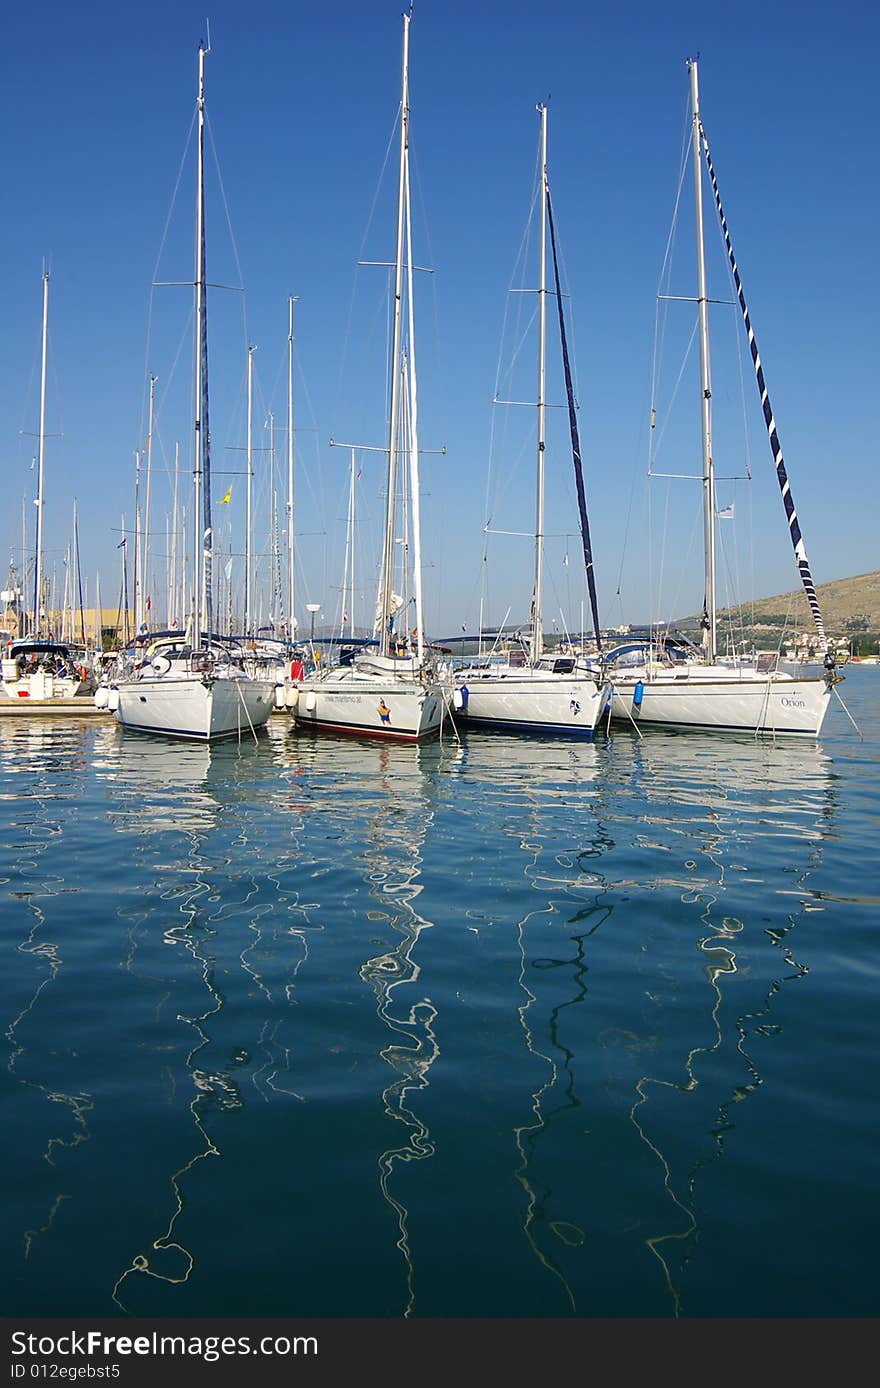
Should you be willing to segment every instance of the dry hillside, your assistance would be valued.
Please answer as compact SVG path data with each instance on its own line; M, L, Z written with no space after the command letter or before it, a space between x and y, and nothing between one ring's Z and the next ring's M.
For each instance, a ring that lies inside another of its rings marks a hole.
M847 623L862 617L867 618L867 630L873 633L880 631L880 570L870 573L816 586L826 630L831 634L839 635L848 631ZM786 619L788 629L810 629L811 623L808 606L802 589L729 609L718 615L721 620L733 619L736 624L753 625L779 625L779 618Z

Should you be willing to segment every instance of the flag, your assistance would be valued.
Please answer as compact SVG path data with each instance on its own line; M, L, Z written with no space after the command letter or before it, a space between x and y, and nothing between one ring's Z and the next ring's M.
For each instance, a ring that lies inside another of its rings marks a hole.
M731 503L729 506L717 511L717 518L721 519L734 518L734 503Z
M148 595L146 599L146 609L148 613L151 609L151 597Z
M220 504L226 504L230 502L232 489L232 485L231 483L226 493L221 499Z

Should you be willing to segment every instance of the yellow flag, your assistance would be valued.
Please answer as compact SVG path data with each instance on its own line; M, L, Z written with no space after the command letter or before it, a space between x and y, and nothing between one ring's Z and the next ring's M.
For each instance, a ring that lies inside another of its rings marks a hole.
M231 483L225 495L221 499L221 504L225 504L230 502L232 489Z

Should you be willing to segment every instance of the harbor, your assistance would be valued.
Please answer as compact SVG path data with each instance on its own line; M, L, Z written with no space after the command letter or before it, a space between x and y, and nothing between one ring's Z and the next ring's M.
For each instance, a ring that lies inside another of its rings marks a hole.
M590 744L477 733L416 748L316 736L274 719L257 743L186 746L123 731L111 719L6 721L0 725L5 1119L8 1169L17 1194L4 1213L7 1315L129 1317L266 1316L817 1317L873 1314L873 1060L878 1042L871 947L880 896L874 847L880 755L876 669L847 679L861 741L837 705L820 745L763 743L701 734L619 732Z
M11 142L0 426L6 452L0 609L0 927L6 1201L0 1259L7 1319L140 1330L273 1321L284 1338L298 1322L483 1324L703 1321L707 1326L876 1317L877 927L880 902L880 574L872 509L873 219L848 196L838 150L847 138L853 168L870 156L868 34L847 76L827 68L832 22L768 17L761 45L683 10L589 17L567 0L536 30L514 7L360 7L244 15L228 4L196 25L162 0L148 22L95 12L13 15L11 107L28 138ZM115 1376L110 1363L39 1360L39 1344L10 1376Z

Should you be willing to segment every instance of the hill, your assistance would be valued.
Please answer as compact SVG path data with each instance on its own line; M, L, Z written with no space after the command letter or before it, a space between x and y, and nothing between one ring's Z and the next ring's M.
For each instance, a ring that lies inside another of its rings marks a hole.
M852 638L867 638L875 652L880 631L880 571L869 573L818 585L816 589L826 629L830 636L846 641ZM723 610L718 613L719 630L729 626L742 630L757 641L771 633L812 632L812 621L803 589L793 591ZM680 624L683 629L699 627L699 617L690 617Z

